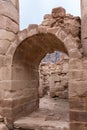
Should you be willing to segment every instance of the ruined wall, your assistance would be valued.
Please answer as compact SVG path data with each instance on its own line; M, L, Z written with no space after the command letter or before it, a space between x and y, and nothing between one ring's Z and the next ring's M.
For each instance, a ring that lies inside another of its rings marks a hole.
M69 61L68 56L67 56L63 54L58 62L53 64L54 63L41 63L39 67L39 76L40 74L39 85L40 85L39 88L39 93L40 97L42 97L47 94L48 94L52 97L56 97L56 96L60 98L68 98L68 75Z
M19 31L19 17L18 0L0 0L0 19L1 17L0 24L0 90L1 88L0 95L0 113L5 117L11 121L10 124L14 123L13 122L13 120L19 113L21 117L23 115L22 111L24 111L26 115L29 114L23 110L27 109L30 110L33 108L32 102L30 105L31 99L32 97L33 99L33 95L31 92L31 96L30 101L25 98L24 94L20 93L25 91L25 95L26 95L26 91L27 86L23 88L23 91L21 91L20 84L19 86L18 82L14 82L14 85L12 80L16 81L13 77L19 78L21 77L16 76L13 70L14 70L13 66L18 64L19 63L23 66L25 71L23 72L28 76L30 76L30 80L29 78L31 88L33 86L38 89L38 79L39 81L38 72L38 67L41 60L47 53L51 53L55 51L60 51L65 53L69 55L69 92L70 114L70 130L86 130L87 128L87 58L83 56L83 51L80 40L80 33L81 29L80 26L80 21L79 17L74 17L71 15L66 14L66 13L65 9L61 8L56 8L52 10L52 14L50 15L45 15L44 20L41 25L32 25L22 31ZM20 51L22 52L23 50L23 60L26 57L27 64L24 66L23 62L14 62L16 61L13 59L20 61ZM18 68L17 74L21 73ZM22 99L21 101L20 94L24 97ZM35 100L36 106L38 106L39 102L37 103ZM29 69L25 66L29 64ZM38 94L35 90L33 94ZM84 6L86 2L86 1L87 0L84 0ZM30 92L29 86L28 88L28 92ZM21 83L24 82L22 78ZM18 108L17 109L16 104L18 104ZM16 57L18 53L19 57ZM85 20L82 24L84 25ZM27 75L27 72L29 74L31 75ZM37 83L33 82L32 81L37 81L35 82ZM2 106L3 108L3 113L2 110Z
M78 17L76 17L70 14L66 14L66 10L64 8L60 7L59 8L55 8L53 9L51 14L47 14L44 16L44 20L43 21L40 25L40 27L44 27L48 28L50 34L51 31L51 34L53 30L54 31L53 33L57 31L55 30L61 27L63 31L64 30L69 36L69 34L73 36L73 38L77 43L78 48L81 48L81 42L80 44L81 36L81 22L80 17L76 16ZM54 30L52 29L49 28L54 28Z

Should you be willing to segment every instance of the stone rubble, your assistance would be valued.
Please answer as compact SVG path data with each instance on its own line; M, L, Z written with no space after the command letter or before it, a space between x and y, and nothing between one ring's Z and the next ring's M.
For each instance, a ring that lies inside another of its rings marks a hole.
M56 30L56 29L61 27L63 31L64 30L67 34L67 35L71 34L75 40L78 44L77 43L78 48L81 48L80 40L81 38L81 20L79 16L76 16L76 17L70 14L66 14L66 10L65 9L61 7L57 7L57 8L52 9L52 13L51 14L47 14L44 16L44 20L43 21L40 25L42 27L46 27L49 31L49 34L52 30L51 29L49 30L49 28L54 28L54 30L55 32Z

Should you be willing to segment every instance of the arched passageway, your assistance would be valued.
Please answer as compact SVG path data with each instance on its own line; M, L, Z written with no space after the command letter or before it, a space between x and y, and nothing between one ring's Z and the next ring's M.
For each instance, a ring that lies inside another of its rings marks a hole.
M39 107L38 86L39 88L39 77L38 70L39 64L43 57L49 52L50 53L55 51L53 50L57 50L65 53L68 54L66 47L65 47L63 42L58 39L55 35L51 34L45 34L41 33L41 34L36 35L28 38L23 41L17 48L14 54L12 65L12 87L14 91L13 99L13 101L15 97L16 98L16 102L18 102L18 103L14 109L15 112L18 112L17 117L21 115L23 112L23 114L27 114L33 111ZM15 115L17 113L14 113L14 117Z
M82 59L81 47L79 34L80 30L78 24L78 18L74 19L70 15L70 20L68 19L70 21L67 21L67 15L65 18L65 24L60 20L59 24L56 28L57 23L51 26L46 26L44 25L46 21L44 21L42 25L38 26L39 25L31 25L26 29L22 30L24 31L19 31L14 40L10 45L7 50L5 56L6 54L4 61L7 65L3 71L5 75L3 82L6 86L2 89L3 93L3 96L1 97L2 103L1 102L2 111L2 115L12 123L9 124L12 124L14 120L18 118L28 114L35 110L39 107L39 98L38 93L39 81L39 77L38 70L39 64L42 59L47 53L51 53L55 51L58 51L66 53L69 57L70 61L70 78L73 79L73 74L75 70L75 72L79 72L79 68L78 71L73 68L73 60L77 65L78 59ZM72 82L73 81L69 80L69 93L71 109L70 110L72 113L72 103L73 97L74 92L72 89ZM67 27L67 23L66 22L70 22L70 26ZM76 28L77 31L74 34L73 31ZM72 27L71 22L73 22L73 26ZM48 16L45 16L46 20ZM54 13L55 15L55 9L54 11L53 15ZM71 119L73 118L71 114ZM6 85L7 86L9 87L7 89ZM7 74L8 71L8 76ZM76 81L77 83L77 78Z
M20 116L24 116L22 115L27 114L27 110L31 110L32 106L36 108L38 108L38 95L37 91L38 83L38 73L37 71L38 65L41 59L47 52L45 52L46 48L44 51L36 47L34 41L34 46L31 46L29 52L32 52L28 54L28 47L23 47L27 49L18 49L21 48L23 43L29 39L36 37L41 34L41 36L43 32L46 36L48 33L52 33L57 41L55 44L58 45L59 41L58 39L60 39L61 43L65 49L68 54L70 59L69 64L69 92L70 114L70 129L77 129L81 130L83 129L87 129L87 65L86 50L86 46L85 42L87 38L85 34L86 30L85 26L83 27L82 38L82 42L84 42L84 51L81 47L83 43L80 42L80 40L81 36L78 37L78 33L79 35L81 30L80 28L80 24L79 24L75 21L79 21L78 17L73 17L72 15L68 15L66 14L64 9L62 10L63 12L63 17L58 18L54 16L58 13L58 11L54 9L52 13L51 18L49 14L44 17L45 21L41 24L43 25L37 27L33 26L26 29L21 32L19 30L19 17L18 4L18 0L7 0L9 1L2 0L1 2L0 0L1 11L0 9L1 17L1 41L0 60L1 58L0 67L0 82L0 89L1 87L0 96L0 112L6 119L11 121L10 124L12 124L14 119L18 118ZM84 24L86 11L85 0L82 2L84 9L82 13L82 27ZM46 47L49 51L59 50L58 46L54 46L54 44L52 44L48 48L48 43ZM27 83L31 86L35 86L33 91L34 93L27 97L29 91L31 92L28 87L27 87ZM33 56L33 47L35 47L34 52L36 52ZM35 96L35 100L32 100L33 95ZM25 82L30 80L35 82ZM29 63L27 60L27 63L25 59L29 59ZM54 39L54 38L51 39L45 38L49 40L47 41ZM20 86L24 86L25 85L24 89ZM38 50L39 53L37 53L37 50ZM59 17L59 13L57 16ZM58 10L61 9L60 7ZM21 75L24 74L25 76ZM27 88L29 89L24 90ZM43 43L42 40L41 43ZM52 41L49 42L52 43ZM10 10L12 9L13 11ZM4 24L7 23L9 24ZM84 53L85 55L82 54Z
M4 101L3 110L3 115L8 118L8 119L13 120L19 117L27 114L33 111L39 107L38 86L39 88L39 75L38 70L39 64L42 59L47 53L51 53L55 51L59 51L65 53L69 56L70 59L75 58L81 58L81 56L82 56L80 51L78 48L78 44L75 40L71 34L66 34L65 31L63 31L61 27L57 28L50 28L46 30L46 28L35 25L31 25L28 29L22 30L24 31L19 32L13 44L11 44L6 53L7 59L9 58L10 63L9 64L9 74L11 79L9 80L8 85L8 90L4 91L4 98L3 103ZM7 108L7 103L10 104ZM9 112L9 116L8 114Z

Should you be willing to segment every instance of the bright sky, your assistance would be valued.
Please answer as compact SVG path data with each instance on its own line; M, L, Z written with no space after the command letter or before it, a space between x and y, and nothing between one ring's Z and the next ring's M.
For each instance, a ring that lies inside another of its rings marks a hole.
M21 22L20 28L22 29L27 28L29 24L40 24L43 19L43 16L46 14L51 13L52 8L60 6L64 7L66 9L67 13L70 13L76 16L80 16L80 0L19 0L20 2L20 24Z

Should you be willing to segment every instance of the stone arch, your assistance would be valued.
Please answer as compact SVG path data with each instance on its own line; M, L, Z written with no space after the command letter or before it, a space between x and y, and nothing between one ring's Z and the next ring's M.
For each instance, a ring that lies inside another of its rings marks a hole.
M29 38L30 38L43 34L47 34L48 36L48 34L52 35L52 34L54 35L56 39L58 39L62 42L61 47L66 48L65 54L67 50L67 52L69 56L69 57L74 58L78 58L82 57L82 55L78 47L79 45L78 46L78 41L75 41L78 39L74 39L74 38L71 34L67 34L61 27L57 27L49 28L43 27L36 25L30 25L26 30L25 28L22 32L21 30L16 37L16 38L13 43L8 49L6 53L6 55L14 55L16 49L19 45L20 44L25 40Z
M84 34L86 32L86 28L83 25L86 18L84 14L85 13L86 15L86 11L85 4L85 0L83 0L84 7L82 10L82 39L81 45L84 41L83 49L86 49L84 50L79 50L83 48L78 46L78 41L80 42L81 35L80 37L79 35L79 39L78 39L78 35L81 30L80 25L80 23L78 27L78 24L75 20L76 23L73 29L72 21L70 23L72 26L66 26L66 28L62 28L64 23L62 23L62 27L58 25L54 27L55 26L48 26L50 25L42 26L32 25L28 28L22 31L18 32L19 30L19 23L18 0L11 0L12 3L10 3L10 0L8 1L1 1L0 4L2 6L1 2L5 2L2 7L6 7L6 8L1 8L0 13L1 15L1 40L2 38L0 45L1 43L0 58L1 59L0 66L0 74L1 72L0 79L0 86L1 90L0 97L0 113L8 120L6 120L8 127L9 125L9 120L11 121L10 124L12 124L14 119L19 117L17 116L21 116L27 113L21 112L24 110L28 108L29 107L31 108L31 104L30 106L28 106L27 102L30 99L26 98L20 98L18 97L20 96L15 94L20 94L19 90L21 86L18 88L19 83L13 82L15 81L13 75L13 71L14 67L13 62L15 58L14 59L17 50L22 44L25 41L32 36L32 37L40 34L42 35L46 34L48 35L52 33L59 40L60 40L64 48L66 48L67 52L70 58L69 65L69 72L70 70L69 77L70 77L69 82L69 92L70 112L70 129L86 129L87 123L87 72L87 58L81 54L81 52L83 53L87 51L85 42L87 38ZM69 18L70 22L70 19L77 19L78 22L78 18L71 15L66 15L64 12L64 17L58 16L59 18L60 25L61 25L61 18ZM29 66L33 69L32 74L34 74L35 78L38 78L38 74L35 67L33 66ZM36 105L32 101L32 106L36 106L35 110L38 106L38 96L36 94L37 98L35 98L37 101L35 101ZM44 17L47 21L47 17L49 17L53 15L48 15ZM51 21L52 20L56 20L54 22L58 19L52 17ZM9 2L8 7L7 6L7 2ZM48 24L50 20L51 19L48 19ZM23 103L26 101L26 104ZM9 10L13 10L12 12ZM27 69L28 71L29 73L29 69ZM27 82L25 85L27 86ZM71 29L72 31L72 33L71 34ZM73 33L75 31L76 31L74 34ZM34 84L36 85L35 81ZM54 14L57 12L53 11L55 12ZM9 24L4 24L7 23ZM79 32L78 30L79 27ZM85 36L85 41L84 39ZM24 65L26 64L21 64ZM32 86L32 81L31 84ZM38 82L37 85L38 87Z
M70 34L68 35L60 28L51 28L47 30L45 27L43 28L39 26L35 25L31 25L29 28L22 31L18 33L14 42L8 49L7 53L6 51L6 56L10 58L10 70L11 79L9 89L7 94L4 100L8 101L10 105L9 105L7 109L6 108L4 103L3 109L3 113L5 113L5 116L11 120L15 120L14 119L29 113L33 111L39 107L38 87L38 81L39 77L38 72L38 67L41 60L48 52L51 53L55 51L56 50L63 52L69 55L70 58L81 58L81 53L76 42ZM10 96L11 100L9 98ZM7 114L8 112L9 114L9 115Z

